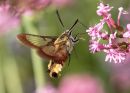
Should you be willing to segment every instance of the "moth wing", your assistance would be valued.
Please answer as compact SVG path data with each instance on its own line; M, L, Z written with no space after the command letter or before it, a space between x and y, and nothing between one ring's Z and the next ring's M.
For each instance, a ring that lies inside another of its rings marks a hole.
M42 36L38 35L26 34L21 34L17 35L17 37L23 44L32 48L39 48L46 45L50 44L54 44L52 43L55 41L57 37L55 36Z
M38 49L38 53L41 57L45 57L51 59L53 59L56 55L55 51L55 47L53 45L49 44L50 45L46 45Z
M61 48L57 51L55 51L55 46L54 46L50 44L51 45L46 45L41 48L37 49L39 50L37 51L40 56L44 58L51 59L55 62L57 63L61 63L60 64L65 61L68 57L68 50L67 52L66 48Z

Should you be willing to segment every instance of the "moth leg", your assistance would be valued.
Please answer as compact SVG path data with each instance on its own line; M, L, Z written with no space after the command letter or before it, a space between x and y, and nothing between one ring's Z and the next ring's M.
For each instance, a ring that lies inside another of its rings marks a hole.
M50 70L53 63L52 60L50 60L48 66L48 70Z

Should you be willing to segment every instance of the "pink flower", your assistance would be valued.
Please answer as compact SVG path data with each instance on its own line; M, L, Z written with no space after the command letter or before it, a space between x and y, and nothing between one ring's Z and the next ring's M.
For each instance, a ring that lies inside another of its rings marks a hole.
M130 24L127 24L127 28L130 32Z
M51 85L47 85L42 88L37 89L35 93L57 93L57 89L55 88Z
M92 53L94 53L100 51L105 48L104 45L101 44L97 41L90 41L90 43L89 48Z
M101 29L102 29L105 22L103 21L105 20L101 20L101 22L92 27L91 27L87 30L85 31L88 32L89 36L93 37L92 38L92 40L96 39L98 37L102 37L100 36L101 34Z
M48 5L49 7L49 5L51 2L51 0L14 0L12 1L6 0L7 3L13 8L17 11L18 15L20 15L24 12L28 11L29 9L29 11L40 10L46 8ZM5 1L2 2L3 4L4 2ZM13 3L13 4L10 3L14 2Z
M10 31L15 28L16 28L20 25L20 21L19 23L21 15L26 14L30 12L30 14L33 10L37 10L42 9L46 7L50 4L51 0L18 0L14 1L15 3L13 5L9 2L11 1L5 0L7 1L1 1L0 8L0 31L2 35L4 33Z
M129 19L130 15L130 8L128 8L127 13L127 14L121 16L123 16L123 20L121 20L125 23L130 23L130 17Z
M130 38L130 24L127 24L127 30L123 35L123 37Z
M1 4L0 7L0 34L2 34L6 32L10 31L15 28L18 27L19 23L19 19L17 15L16 16L16 11L8 4Z
M44 9L44 8L48 7L51 2L51 0L15 0L14 2L16 3L12 6L16 8L18 12L22 13L27 11L30 10L28 11L32 10L31 11Z
M124 8L120 7L119 10L118 8L119 12L117 19L117 22L115 22L111 16L110 11L113 7L108 6L110 5L105 5L102 3L100 3L100 5L98 7L97 13L98 15L103 17L100 22L96 25L92 27L91 27L87 30L86 31L91 38L91 42L89 48L91 51L93 53L102 51L106 53L106 57L105 61L108 61L118 63L123 62L126 58L127 56L130 52L130 41L129 43L130 35L130 24L127 24L127 27L124 29L120 24L120 18L122 14L126 14L127 12L122 9ZM109 29L109 31L104 30L103 28L105 23L108 25ZM103 41L107 41L105 43L101 42Z
M97 8L98 8L97 13L98 15L104 17L102 18L107 19L106 22L111 29L111 26L115 26L115 24L112 18L111 19L111 14L109 13L113 7L111 7L107 4L108 5L105 5L101 2Z
M123 7L119 7L121 8L118 8L119 12L117 20L117 25L120 25L120 18L122 14L128 14L128 12L126 11L124 11Z
M88 75L72 75L70 76L64 77L61 82L59 86L59 92L57 93L104 93L104 88L103 90L102 84L98 79L93 77L94 76Z
M114 34L109 34L109 40L108 38L109 42L109 45L115 43L117 44L117 42L116 38L117 32L112 33Z
M62 7L66 6L71 5L73 4L74 0L52 0L52 4L57 7Z
M42 9L47 7L51 2L51 0L33 0L32 3L32 8L37 9Z
M119 52L114 49L112 49L106 50L108 49L104 50L104 52L107 54L105 60L106 61L108 61L108 59L111 63L112 59L115 63L120 63L125 60L126 54L127 53L120 52L119 50Z
M110 12L113 7L111 7L107 4L108 5L105 5L101 2L97 8L98 8L97 13L99 16L108 15L109 14L109 10Z
M112 71L110 72L112 72L110 76L111 78L111 82L114 86L116 91L118 92L119 91L121 93L129 93L126 91L129 91L130 85L130 81L129 83L130 79L130 72L129 74L130 70L130 61L129 63L130 59L129 60L130 56L130 55L128 55L124 63L118 64L111 64L112 68L111 69Z

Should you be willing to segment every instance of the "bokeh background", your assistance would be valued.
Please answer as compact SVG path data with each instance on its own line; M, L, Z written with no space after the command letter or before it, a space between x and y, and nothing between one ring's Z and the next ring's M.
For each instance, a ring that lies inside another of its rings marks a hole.
M77 33L84 33L88 27L97 23L101 19L96 15L97 6L100 0L0 0L0 93L130 93L130 56L125 62L116 64L114 63L105 62L105 55L102 53L98 53L94 54L90 53L89 48L89 38L87 33L81 36L85 39L78 42L75 46L75 51L72 52L71 57L71 61L68 67L67 61L63 69L61 77L57 79L50 78L47 72L47 68L48 60L42 59L34 52L36 51L31 49L23 45L17 40L16 36L21 33L26 33L42 35L57 36L61 34L64 30L61 25L56 15L56 8L59 12L66 29L70 28L73 24L77 17L86 27L79 24L76 25L74 29L74 36ZM130 0L103 0L104 3L109 4L115 8L112 11L113 18L116 20L118 13L118 7L122 7L130 13ZM124 26L128 23L130 23L130 14L121 17L121 22Z

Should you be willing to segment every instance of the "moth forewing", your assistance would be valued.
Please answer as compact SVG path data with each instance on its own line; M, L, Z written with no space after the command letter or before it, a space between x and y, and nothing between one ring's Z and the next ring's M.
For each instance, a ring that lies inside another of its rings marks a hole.
M16 36L18 37L17 38L25 45L32 48L39 48L50 43L54 42L55 41L57 37L53 36L44 36L29 34L20 34Z

